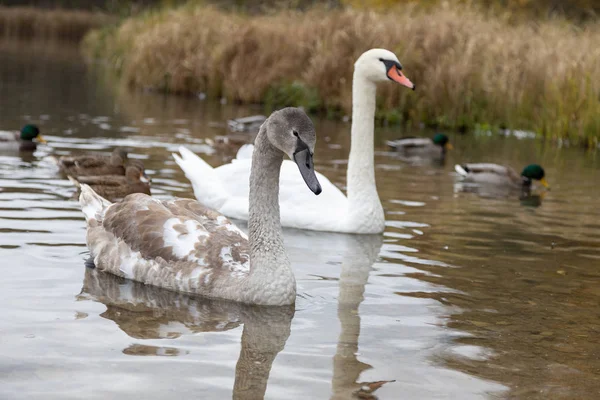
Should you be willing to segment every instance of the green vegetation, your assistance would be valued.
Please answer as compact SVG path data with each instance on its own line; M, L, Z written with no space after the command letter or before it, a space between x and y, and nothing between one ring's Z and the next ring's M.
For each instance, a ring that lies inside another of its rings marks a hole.
M460 129L473 129L477 124L535 131L549 138L566 138L588 144L597 143L600 131L600 26L591 24L575 26L563 19L548 19L530 23L514 18L508 13L497 16L468 5L416 7L403 3L382 13L361 9L336 9L312 8L304 12L280 11L257 15L251 15L222 10L196 2L176 8L157 10L124 20L119 26L93 32L86 38L84 47L89 58L102 58L129 85L182 94L206 93L211 97L225 97L241 103L264 103L269 106L300 105L335 116L350 115L353 62L362 52L373 47L383 47L394 51L405 66L405 74L418 85L416 93L390 84L382 84L378 93L378 116L385 120L406 125L419 124Z

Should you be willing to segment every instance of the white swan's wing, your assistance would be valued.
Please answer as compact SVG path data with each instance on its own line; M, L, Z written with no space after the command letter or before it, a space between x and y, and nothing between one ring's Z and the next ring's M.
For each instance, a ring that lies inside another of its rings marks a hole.
M316 196L308 190L296 164L289 160L284 160L282 164L280 175L280 205L292 206L301 200L306 200L319 199L319 205L323 206L326 202L333 206L336 202L345 202L347 199L340 189L330 182L328 178L316 171L316 175L322 187L323 191L321 195ZM239 149L235 159L232 164L225 164L215 169L226 191L233 197L243 197L247 199L249 196L249 181L252 156L254 147L251 143L243 146Z
M173 154L174 159L181 168L192 185L195 195L199 202L213 209L219 210L230 195L225 189L219 176L211 166L195 154L183 146L180 146L179 151L181 155Z
M334 231L343 230L348 210L348 200L341 190L337 187L325 176L317 172L316 175L322 187L322 192L318 196L309 190L300 173L297 166L293 161L285 160L282 165L280 180L280 209L282 226L303 229Z
M316 174L322 188L322 193L317 196L308 189L295 163L289 160L284 160L281 167L280 180L279 201L282 226L306 229L331 230L340 224L347 207L347 198L328 178L317 172ZM251 158L253 147L249 144L242 153L243 158L237 157L235 162L215 168L225 190L230 196L224 203L219 211L230 217L244 220L248 219L249 178L252 162Z
M292 161L288 160L284 160L282 164L280 179L280 202L282 210L284 205L291 207L299 206L299 209L316 206L330 208L344 205L347 200L346 196L325 176L317 172L316 175L322 188L322 193L318 196L311 192L308 188L298 169L298 166ZM321 212L327 212L324 208Z
M254 148L253 144L246 144L239 149L234 160L230 163L215 168L215 171L224 189L228 194L227 200L221 205L220 212L232 218L247 220L249 212L249 180L251 168L252 156Z
M235 162L239 160L250 159L252 159L253 149L254 151L254 145L252 144L246 144L242 146L241 146L236 155L236 158L231 162Z
M322 193L317 196L308 189L295 163L286 159L282 164L280 176L280 206L282 226L304 229L325 230L341 230L340 226L344 223L344 218L347 214L348 204L346 196L328 179L317 171L316 175L322 187ZM243 220L248 220L249 198L249 180L252 162L253 145L246 145L239 150L236 159L231 163L214 168L197 165L180 160L174 155L176 160L192 183L196 197L202 203L217 210L228 217ZM192 160L197 163L196 159L207 165L206 163L185 148L179 148L185 160ZM201 174L196 172L202 170L209 176L211 183L201 181ZM222 201L214 202L215 193ZM200 193L201 189L206 193Z

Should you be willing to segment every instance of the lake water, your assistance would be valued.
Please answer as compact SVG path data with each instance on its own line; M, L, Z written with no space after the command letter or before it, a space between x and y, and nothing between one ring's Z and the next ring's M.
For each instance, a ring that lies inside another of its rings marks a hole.
M299 285L295 309L267 310L193 298L125 281L86 268L85 223L70 183L60 175L46 157L89 151L107 153L122 145L145 162L157 198L194 197L190 185L170 156L182 143L216 166L235 153L212 150L204 141L226 132L224 122L229 118L250 115L263 110L125 90L84 65L76 50L53 45L5 42L0 45L0 130L16 130L28 122L38 123L49 142L32 154L0 153L0 379L1 399L162 399L166 398L239 399L487 399L600 399L600 154L546 144L536 140L496 136L450 135L455 147L444 166L407 164L385 148L384 141L407 133L395 128L376 130L377 183L386 213L387 227L384 236L361 236L285 230L286 243ZM518 169L533 161L543 165L553 189L544 196L488 198L458 191L453 172L454 162L483 161L506 163ZM316 151L316 168L343 188L349 143L349 124L315 119L319 139Z

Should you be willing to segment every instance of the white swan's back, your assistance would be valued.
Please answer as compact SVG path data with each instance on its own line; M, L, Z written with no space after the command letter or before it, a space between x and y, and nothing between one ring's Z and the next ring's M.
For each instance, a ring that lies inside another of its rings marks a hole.
M210 165L183 146L179 147L180 156L174 153L172 154L176 162L181 168L192 184L195 195L200 202L205 205L216 210L219 210L228 197L228 193L224 189L221 183L221 179Z
M180 146L181 158L174 154L176 160L192 184L197 200L231 218L243 220L248 220L249 179L252 162L253 145L245 145L238 151L238 155L232 162L213 169L212 167L204 168L202 164L209 165L199 157L184 147ZM279 195L281 222L282 226L295 228L328 231L333 230L344 231L347 206L347 198L339 189L324 176L317 171L316 175L323 189L321 195L315 196L304 189L306 185L298 171L296 164L289 160L284 160L281 167Z

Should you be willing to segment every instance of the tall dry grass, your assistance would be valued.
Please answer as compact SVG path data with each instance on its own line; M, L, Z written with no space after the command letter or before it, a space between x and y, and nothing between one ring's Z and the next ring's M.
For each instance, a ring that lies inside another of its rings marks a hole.
M559 20L515 25L470 6L434 8L423 12L406 5L383 14L362 10L332 10L314 9L307 12L278 12L274 14L250 17L196 5L146 14L126 21L117 28L95 32L87 37L85 47L90 57L104 58L131 85L178 93L206 92L213 96L224 96L243 103L266 102L275 105L307 105L311 108L350 113L353 63L362 52L373 47L388 48L396 53L405 67L405 72L417 85L417 92L413 92L388 84L381 85L378 95L378 112L381 117L408 124L422 123L450 127L471 127L481 124L534 130L551 137L566 137L596 140L600 134L600 27L594 25L578 28Z
M89 30L98 28L114 20L106 14L97 12L56 9L52 10L29 7L6 7L0 6L0 36L24 39L34 38L67 40L72 41L78 41L82 39Z

